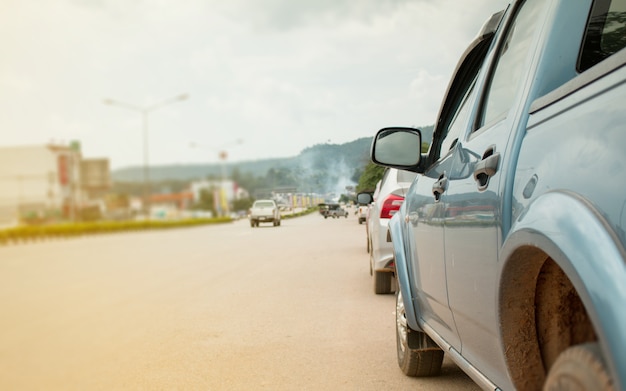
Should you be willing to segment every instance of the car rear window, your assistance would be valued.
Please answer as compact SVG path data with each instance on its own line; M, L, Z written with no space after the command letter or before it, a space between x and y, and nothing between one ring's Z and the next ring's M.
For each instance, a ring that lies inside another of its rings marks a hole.
M258 201L253 205L256 207L266 208L267 207L273 207L274 205L272 202L268 201Z

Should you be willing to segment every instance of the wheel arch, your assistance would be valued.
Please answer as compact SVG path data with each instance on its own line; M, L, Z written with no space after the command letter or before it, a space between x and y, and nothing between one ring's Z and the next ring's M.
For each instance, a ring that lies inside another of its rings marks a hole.
M388 234L390 235L393 246L393 250L395 261L395 273L399 282L397 289L401 289L402 297L404 303L407 321L410 328L417 331L422 331L418 323L417 316L412 298L413 298L410 282L408 269L408 265L405 252L405 246L401 222L401 214L396 214L390 221L388 227Z
M570 331L589 324L592 328L593 336L586 329L571 340L572 345L588 339L597 339L607 360L607 367L619 388L620 375L626 375L626 359L620 352L620 346L626 346L626 315L622 308L626 298L626 269L625 265L626 253L607 222L589 202L574 194L557 191L545 194L533 201L514 224L502 248L499 258L502 263L499 286L498 301L502 346L511 378L518 389L529 389L540 388L554 355L565 349L563 340L551 342L548 330L543 326L551 321L546 315L566 299L568 304L580 301L581 309L568 310L567 315L576 318ZM570 283L575 295L567 292Z

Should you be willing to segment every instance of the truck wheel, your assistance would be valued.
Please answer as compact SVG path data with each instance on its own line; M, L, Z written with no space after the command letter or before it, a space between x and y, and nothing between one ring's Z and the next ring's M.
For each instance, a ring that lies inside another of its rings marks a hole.
M405 310L401 292L398 285L396 296L396 334L398 363L403 373L408 376L415 377L422 377L438 375L442 365L444 354L443 350L439 349L411 349L408 345L408 337L409 333L421 333L423 332L412 330L407 323Z
M391 281L392 273L388 272L383 272L373 271L374 286L374 290L376 294L386 294L391 293Z
M555 391L576 389L605 391L614 390L611 378L605 366L598 343L587 343L568 348L560 354L552 367L551 367L543 389L545 391Z
M252 219L250 222L250 226L254 228L255 227L255 223Z

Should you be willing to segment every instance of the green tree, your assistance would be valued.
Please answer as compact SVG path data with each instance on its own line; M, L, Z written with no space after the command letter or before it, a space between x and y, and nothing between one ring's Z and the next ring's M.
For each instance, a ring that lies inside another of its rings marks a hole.
M357 192L368 191L374 191L377 183L382 177L386 168L370 162L368 163L359 179L359 181L356 190Z
M193 205L193 209L198 210L211 211L215 216L216 212L214 206L214 202L213 189L201 189L199 195L199 199L197 203Z
M339 198L339 202L342 203L342 202L347 204L348 203L353 200L346 194L341 194Z
M265 187L272 188L290 186L296 186L297 182L292 172L289 168L283 167L278 167L276 168L270 168L267 172L265 176L264 183Z
M247 211L252 205L254 201L252 198L241 198L243 199L238 199L233 201L233 210L236 211Z

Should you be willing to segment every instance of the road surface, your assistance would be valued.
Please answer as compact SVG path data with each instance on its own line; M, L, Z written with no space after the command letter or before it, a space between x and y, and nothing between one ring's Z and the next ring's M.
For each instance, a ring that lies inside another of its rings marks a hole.
M355 216L326 220L317 214L282 221L280 228L268 224L252 229L245 219L230 224L160 231L113 234L0 247L0 390L447 390L478 390L477 386L446 358L442 376L425 379L406 378L397 367L394 328L394 295L374 295L365 244L365 226L358 224Z

